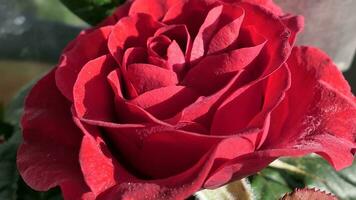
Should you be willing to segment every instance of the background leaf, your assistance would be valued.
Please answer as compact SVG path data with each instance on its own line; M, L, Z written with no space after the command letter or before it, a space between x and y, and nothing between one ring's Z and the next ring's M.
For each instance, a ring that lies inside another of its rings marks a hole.
M14 134L9 140L2 144L0 144L0 199L7 199L9 200L16 199L17 184L19 176L17 172L16 165L16 154L20 139L19 138L19 134Z
M273 200L281 198L285 193L293 191L296 188L302 188L306 187L311 188L315 188L335 194L340 200L356 200L356 162L350 167L339 172L337 172L321 157L312 155L301 158L286 158L281 160L293 166L306 173L304 174L283 169L268 167L257 174L249 177L249 179L257 200Z
M82 19L88 23L92 25L96 25L112 13L113 10L118 6L124 2L124 0L61 0L63 4L64 4L74 13Z
M13 132L13 126L12 126L8 123L4 121L4 108L1 104L0 107L0 144L9 139L11 136Z

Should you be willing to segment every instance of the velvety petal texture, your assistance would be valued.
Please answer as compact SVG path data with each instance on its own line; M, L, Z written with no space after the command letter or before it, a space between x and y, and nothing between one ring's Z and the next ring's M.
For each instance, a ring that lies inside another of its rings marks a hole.
M71 104L59 91L55 83L54 71L52 71L35 85L26 100L25 107L26 108L22 119L22 123L24 142L18 151L17 162L18 168L25 182L37 190L44 191L55 186L60 186L68 199L79 199L82 195L86 195L90 196L91 191L84 182L82 173L78 162L81 139L83 134L74 123L71 111ZM71 185L71 187L66 186Z
M287 62L291 71L292 79L292 85L284 100L272 114L272 121L279 121L280 123L271 124L271 131L263 148L270 149L284 149L283 154L302 154L315 152L321 155L326 159L337 169L342 169L352 164L353 158L352 152L355 150L356 132L356 102L349 86L337 68L326 54L316 48L308 47L297 47L293 49L292 54Z
M279 157L286 156L298 156L314 153L321 155L338 170L351 165L356 147L356 102L348 84L327 55L318 49L307 47L293 47L298 34L303 28L303 17L284 13L270 0L130 0L121 6L108 18L96 27L84 31L65 48L58 65L35 85L27 98L22 123L24 141L19 149L17 161L19 171L26 183L34 189L43 191L59 186L65 200L110 200L115 199L132 200L183 200L203 188L215 188L257 172Z

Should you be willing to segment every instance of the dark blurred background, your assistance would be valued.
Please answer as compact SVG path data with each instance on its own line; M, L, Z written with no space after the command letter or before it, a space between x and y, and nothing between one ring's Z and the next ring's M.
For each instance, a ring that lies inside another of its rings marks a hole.
M61 51L69 41L73 39L80 31L89 26L73 14L58 0L0 0L0 104L7 104L11 98L17 91L31 80L40 76L56 64Z
M47 71L57 63L60 53L67 43L71 40L83 29L89 26L73 14L57 0L0 0L0 104L7 104L13 95L23 86L31 80L40 76ZM356 40L356 16L353 11L356 6L356 0L276 0L285 10L294 12L305 15L307 19L305 34L300 37L299 44L312 44L321 48L326 51L334 58L336 63L345 71L351 65L351 61L355 54ZM354 92L356 88L356 60L354 59L351 69L345 72L345 76L353 86Z

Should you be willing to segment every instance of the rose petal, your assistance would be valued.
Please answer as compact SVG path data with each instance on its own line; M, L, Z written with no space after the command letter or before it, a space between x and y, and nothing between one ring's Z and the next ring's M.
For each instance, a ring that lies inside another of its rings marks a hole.
M275 72L267 79L253 82L240 88L235 91L218 107L213 119L211 129L211 134L216 135L229 135L242 133L246 130L253 128L261 129L265 126L266 120L272 110L281 102L290 86L290 74L286 65ZM268 129L267 131L258 132L259 136L256 136L255 140L251 139L251 141L255 141L256 146L261 146L257 143L261 144L268 133Z
M260 113L263 105L264 97L264 86L263 82L257 83L250 87L242 90L238 90L234 93L221 104L217 110L214 116L211 127L211 134L216 135L231 135L239 133L243 129L247 129L250 121L259 113Z
M214 53L228 47L231 44L238 38L238 36L242 21L244 12L241 8L233 5L220 5L210 10L204 22L200 28L198 33L194 40L191 54L190 61L194 62L206 54Z
M123 73L123 79L125 82L126 95L125 96L129 98L134 98L138 96L138 94L136 90L130 81L127 74L127 66L131 64L138 63L147 63L148 61L148 57L146 49L142 47L131 47L133 48L129 48L125 51L122 64L120 68L122 73Z
M209 152L196 164L191 168L183 173L176 176L171 177L167 179L152 181L146 181L142 180L139 182L128 182L117 185L108 190L98 197L99 200L110 200L119 196L126 200L132 199L143 200L149 200L184 199L188 198L192 194L198 191L201 187L206 177L213 162L213 156L209 156L211 152Z
M225 22L220 29L212 38L209 44L207 54L212 54L223 50L229 47L234 41L238 39L240 28L242 24L244 16L244 12L240 7L230 6L224 6L223 14L229 16L222 16L222 18L232 18L227 21L228 23ZM225 20L220 20L223 21Z
M168 46L170 45L172 41L171 40L169 37L163 35L159 35L148 39L147 44L148 49L147 50L150 56L152 56L159 57L164 59L166 58Z
M118 69L116 69L109 73L109 75L107 77L109 83L115 95L116 100L118 98L122 99L124 98L122 86L122 78L121 71Z
M78 36L76 40L70 44L63 53L56 72L56 83L59 89L65 97L72 101L73 99L73 87L76 80L79 72L84 65L91 60L106 54L109 52L106 45L110 32L111 34L112 26L107 26L109 27L104 27L93 30L88 33L84 33Z
M181 50L186 53L187 55L190 49L191 43L190 35L187 28L184 24L177 24L179 25L174 24L176 25L171 25L165 26L161 28L156 31L155 36L162 35L164 35L168 37L172 40L176 41L180 47Z
M77 114L79 118L83 118L99 120L106 121L114 121L114 96L109 84L107 80L107 75L115 69L116 61L109 55L105 55L98 58L87 63L82 69L79 74L73 90L74 100L74 106Z
M257 56L259 54L265 43L262 43L256 46L244 48L235 50L218 55L214 55L208 56L204 58L193 68L188 72L184 80L183 79L183 84L192 87L204 95L208 95L215 92L226 84L231 78L237 72L245 67L253 61Z
M107 148L104 142L98 136L96 142L93 137L88 136L84 136L81 146L79 156L79 160L84 177L84 179L95 195L99 195L99 194L112 186L116 184L118 173L114 163L116 163L114 159ZM95 132L95 128L89 129L91 133ZM81 128L85 131L85 128Z
M180 169L188 168L177 175L162 179L148 180L121 181L115 186L100 195L99 199L111 199L115 196L119 195L124 199L128 199L132 198L139 199L144 196L145 199L182 199L186 198L201 188L214 163L220 163L221 160L229 160L252 151L253 147L249 141L243 138L236 137L227 139L207 136L186 132L171 130L165 128L161 129L156 129L159 127L152 127L152 129L143 128L141 133L140 128L136 127L134 133L131 128L126 129L108 130L107 133L117 148L123 149L128 160L132 162L138 162L142 159L143 164L134 166L148 167L149 171L143 170L144 174L149 172L158 173L157 169L168 169L167 174L174 174ZM167 159L161 159L170 153L176 158L177 162L167 163ZM173 167L152 167L163 164L170 165ZM191 161L197 159L191 167L187 168ZM146 155L153 150L154 156ZM187 145L192 143L198 142L199 145ZM151 158L152 162L147 162L144 160ZM172 151L167 151L167 149L172 149ZM199 155L201 151L204 155ZM187 159L187 155L190 155L189 159ZM159 176L162 176L162 170ZM191 150L192 146L196 147ZM161 148L165 150L157 150ZM197 155L195 159L193 155ZM241 148L234 148L237 146ZM178 162L180 160L185 162Z
M245 152L249 152L254 148L251 142L243 138L234 137L232 138L214 137L177 130L169 127L155 126L150 127L134 128L106 128L108 136L118 151L124 153L121 155L125 156L125 160L129 161L131 167L135 169L141 176L155 179L168 177L184 171L195 163L216 144L222 142L223 145L218 150L219 154L214 156L217 159L231 159ZM240 149L234 147L241 145ZM168 159L168 157L174 157L175 159Z
M117 100L116 103L116 114L118 121L119 125L126 124L132 124L149 123L166 125L167 123L164 122L160 120L150 113L142 108L132 103L128 102L124 100Z
M336 169L340 169L350 165L353 161L353 157L351 151L356 148L355 140L356 126L356 103L349 86L337 68L325 54L316 48L305 47L295 48L288 62L291 70L292 78L292 85L284 101L272 114L272 121L271 132L262 148L271 149L278 149L295 150L296 153L303 154L315 152L321 155L329 161ZM277 120L280 123L272 123Z
M213 172L211 172L209 179L205 183L204 187L212 189L219 187L225 184L231 180L236 180L252 175L268 166L272 161L280 157L289 156L297 157L306 155L312 152L316 152L320 149L320 145L311 142L308 148L301 147L281 149L269 149L257 151L240 156L230 160L231 161L226 162ZM331 145L331 148L338 148L342 151L348 149L349 143L329 135L322 139ZM346 158L351 160L354 158L350 153ZM336 156L341 154L335 154L331 156Z
M176 72L179 77L182 77L183 73L185 69L185 56L182 50L176 41L174 40L169 46L167 50L167 61L169 68L170 69L171 69L175 72Z
M167 178L168 177L183 172L188 169L200 160L207 151L211 148L214 143L214 139L204 139L201 137L192 136L180 133L176 131L165 131L159 132L150 134L149 137L145 138L138 154L134 159L134 166L142 173L155 179Z
M127 70L127 74L128 78L138 93L139 94L141 94L147 91L159 88L178 84L178 79L176 74L173 71L161 68L157 66L149 64L132 64L128 66Z
M63 184L63 188L69 181L80 182L83 180L78 161L79 146L81 141L82 135L81 131L77 128L72 120L72 115L70 111L70 103L60 92L57 88L55 82L55 70L53 70L35 85L29 95L25 103L25 111L22 120L23 135L24 141L18 150L17 159L17 165L20 173L26 183L36 190L44 191ZM84 182L80 187L81 191L76 191L79 193L90 193L89 189Z
M130 11L130 15L132 16L139 13L143 13L151 15L155 20L160 20L171 6L180 1L177 0L135 0L132 4Z
M210 189L214 189L219 187L227 183L231 180L238 180L240 179L256 173L257 172L268 166L269 162L270 163L277 158L272 156L271 156L264 152L251 152L253 153L244 154L235 158L230 160L231 161L226 162L214 171L212 171L208 179L205 181L204 188Z
M125 199L131 199L131 198L140 200L143 196L146 199L154 199L158 200L173 199L185 199L202 188L214 162L220 159L227 159L232 152L240 152L233 155L236 156L250 152L248 141L241 138L232 138L227 140L223 140L220 142L203 156L194 166L180 174L164 179L125 184L120 184L116 186L99 196L99 200L109 200L116 196L121 196ZM232 145L234 146L239 145L241 149L234 148L231 152Z
M283 19L284 24L288 27L291 32L290 42L291 46L294 46L295 42L297 38L296 38L298 33L302 32L304 27L304 18L303 16L285 15L287 16L283 16L282 21Z
M68 200L76 200L80 199L91 200L95 200L95 196L93 192L89 191L91 192L88 191L88 187L84 181L85 180L77 180L73 181L69 181L64 183L62 183L60 187L63 198L63 199Z
M216 1L215 3L207 0L191 0L189 1L179 1L175 4L170 7L162 20L163 23L170 25L179 24L183 24L187 27L190 34L193 38L197 35L198 32L200 27L203 23L209 10L216 6Z
M166 119L173 116L187 106L194 102L198 98L198 94L193 90L189 88L182 86L169 86L149 91L139 96L131 101L131 103L135 104L151 113L153 115L160 119Z
M253 118L249 123L248 127L257 127L266 126L266 120L270 121L271 112L278 106L285 97L285 95L291 84L291 75L288 66L284 64L284 66L272 74L268 79L264 96L264 102L263 106L262 111ZM250 139L252 141L256 141L256 148L260 148L263 143L268 135L269 131L269 125L268 128L264 127L262 132L257 136L256 140Z
M291 46L289 42L291 34L289 28L285 26L280 17L269 11L260 6L247 3L238 4L245 10L245 16L243 25L243 29L245 27L253 26L262 35L266 38L267 42L264 48L259 55L259 56L249 67L249 69L254 76L252 79L254 80L268 76L274 71L283 65L289 56L291 51Z
M122 95L121 90L121 80L120 71L121 70L117 69L113 71L108 75L108 79L113 90L115 94L115 101L116 116L119 124L120 123L143 123L152 122L154 123L159 121L147 112L137 106L126 101ZM99 121L96 121L95 124L96 125L102 126ZM88 122L92 124L94 122Z
M240 0L243 2L247 2L251 4L255 4L256 5L261 6L266 9L268 9L268 10L276 15L283 15L283 12L281 8L272 1L274 0ZM233 3L236 1L234 0L224 0L222 1Z
M181 171L196 163L216 142L212 138L209 140L201 138L187 137L186 134L184 138L181 134L173 132L168 132L164 133L160 133L154 134L147 139L142 147L140 156L139 157L139 167L151 176L158 178L163 178ZM222 140L217 147L215 158L216 162L226 159L230 159L247 152L251 152L254 148L248 140L236 137ZM175 159L171 159L173 156Z
M231 45L229 49L233 48L236 49L242 48L255 46L260 44L263 43L267 43L267 38L266 38L258 32L254 26L245 26L240 29L240 30L238 39Z
M123 182L130 181L134 181L137 179L131 174L116 160L119 157L115 157L111 154L110 150L102 138L102 131L99 131L98 127L93 126L84 124L79 119L75 118L75 122L79 128L83 131L84 135L80 149L79 160L84 177L85 181L92 190L95 195L98 195L103 192L110 187Z
M214 114L217 107L217 106L222 99L226 98L226 94L236 82L239 78L242 72L238 72L223 88L214 94L210 96L206 97L201 97L197 99L197 101L192 104L184 109L174 117L173 116L172 120L177 122L178 124L178 121L192 121L197 122L203 125L210 130L210 126L213 115Z
M136 15L122 18L113 28L112 32L109 37L108 47L112 55L117 61L118 63L122 63L122 57L125 49L132 47L145 47L148 38L154 34L157 29L163 26L162 24L154 20L150 15L144 14L138 14Z
M212 37L216 31L218 27L218 20L222 13L224 7L221 5L210 10L207 15L203 23L200 28L198 33L194 40L192 45L192 49L190 59L191 62L196 60L200 58L205 55L205 52Z

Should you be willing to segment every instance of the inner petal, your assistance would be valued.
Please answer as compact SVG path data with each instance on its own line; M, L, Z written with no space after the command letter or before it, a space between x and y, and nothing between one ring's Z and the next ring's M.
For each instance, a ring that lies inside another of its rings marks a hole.
M122 63L122 57L125 50L131 47L145 47L148 38L152 36L156 31L156 30L164 25L156 21L149 15L144 14L140 13L135 15L123 18L115 25L109 37L108 46L111 53L118 63Z
M240 132L244 129L249 127L247 126L252 119L261 111L263 105L264 99L264 81L251 87L244 91L240 89L230 96L218 109L214 117L212 124L211 130L211 134L216 135L231 135L236 134Z
M155 36L162 35L164 35L168 37L172 40L176 41L176 42L179 46L183 52L185 52L186 55L190 49L190 41L191 43L190 35L187 28L184 24L179 24L177 25L171 25L165 26L157 30L157 31L155 34Z
M148 52L150 56L160 57L164 59L168 58L167 57L167 49L171 42L171 39L166 36L162 35L155 37L149 39L148 42L147 46L148 48Z
M156 117L160 119L167 119L173 116L189 105L193 103L197 99L199 95L193 90L189 88L182 86L170 86L161 88L149 91L139 96L130 102L139 106L149 112Z
M188 72L183 81L183 84L194 88L202 94L207 95L211 94L217 91L225 85L237 72L242 70L252 62L257 57L264 46L265 42L256 46L245 48L238 49L218 55L210 55L205 57L195 66Z
M178 79L177 75L173 71L162 68L155 65L149 64L132 64L127 67L127 74L128 78L138 93L139 94L158 88L174 85L178 84Z
M114 113L112 108L114 107L114 95L112 91L109 83L107 80L107 76L110 72L114 70L116 66L115 60L109 55L105 55L91 61L86 64L82 69L79 74L76 82L73 89L74 101L74 107L77 114L79 118L84 118L93 120L108 121L115 121Z
M230 6L224 6L223 13L223 14L220 20L221 28L217 32L212 38L209 44L207 54L210 54L218 52L223 50L227 48L235 42L238 38L240 30L240 28L242 24L244 16L244 11L240 7Z
M242 8L235 6L224 5L220 5L210 10L204 22L200 28L198 33L193 42L192 51L190 60L194 62L203 56L208 53L214 53L228 47L231 44L238 38L240 28L243 20L244 12Z
M190 168L197 162L217 143L222 139L218 138L208 137L201 135L183 131L169 129L164 127L143 127L145 128L125 129L108 129L107 134L110 139L114 144L115 150L121 153L130 168L135 170L142 178L149 179L156 179L165 178L176 175Z

